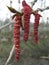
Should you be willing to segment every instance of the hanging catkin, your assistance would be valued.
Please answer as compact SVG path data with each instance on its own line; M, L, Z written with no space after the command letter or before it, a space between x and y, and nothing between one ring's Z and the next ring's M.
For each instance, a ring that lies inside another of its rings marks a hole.
M15 57L16 61L18 61L20 57L20 28L21 16L17 15L16 15L14 19L14 39L15 51Z
M24 41L27 41L29 36L29 31L30 25L30 21L31 9L29 6L29 4L28 6L24 0L22 3L23 7L24 17Z
M35 17L34 28L34 41L37 45L38 43L38 28L39 24L40 16L37 12L35 15Z

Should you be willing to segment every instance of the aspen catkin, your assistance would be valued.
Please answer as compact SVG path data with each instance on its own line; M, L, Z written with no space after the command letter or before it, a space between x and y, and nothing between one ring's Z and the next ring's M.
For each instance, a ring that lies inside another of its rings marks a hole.
M22 3L23 7L24 17L24 41L27 41L29 36L29 31L30 25L30 21L31 9L29 6L29 4L28 6L24 0Z
M20 27L21 17L18 15L16 15L14 19L14 39L15 51L15 57L16 61L18 61L20 57Z
M35 15L35 17L34 28L34 41L37 45L38 43L38 28L39 24L40 16L37 12Z

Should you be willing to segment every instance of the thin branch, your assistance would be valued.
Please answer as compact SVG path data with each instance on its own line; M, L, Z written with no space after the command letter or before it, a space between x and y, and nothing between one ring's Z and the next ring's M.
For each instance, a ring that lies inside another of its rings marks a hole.
M14 22L10 22L0 27L0 30L10 25L12 25L10 24ZM49 8L49 7L47 7L43 9L38 8L37 11L41 11L41 12L45 10L48 10ZM21 13L16 10L16 14L17 13L22 16L24 14L22 13ZM35 11L33 10L32 9L31 14L35 14ZM35 2L36 2L36 1L35 0ZM10 8L10 7L9 6L9 8Z
M49 56L42 56L39 58L44 59L49 59Z
M49 6L47 7L42 9L40 8L37 9L37 11L41 11L42 12L46 10L49 10Z
M0 27L0 30L10 25L12 25L10 24L15 22L10 22ZM31 14L35 14L36 13L32 11ZM22 25L23 25L23 24L22 23ZM22 29L23 29L23 28L22 27Z
M12 22L14 21L10 22L0 27L0 30L10 25L12 24L10 23L14 23Z
M8 64L12 57L14 52L14 49L15 45L13 45L12 50L11 48L10 54L5 64L6 65Z
M19 12L13 8L8 6L8 9L13 13L15 13L13 17L13 19L16 15L17 14L21 16L23 16L23 11L22 13L20 12ZM31 10L31 14L37 13L30 7L32 11ZM38 1L36 0L34 0L34 5L35 3L36 2Z
M10 24L15 22L12 22L14 21L10 22L0 27L0 30L10 25L12 25ZM35 14L35 11L32 10L31 14ZM20 14L23 15L23 13ZM39 11L39 10L38 9L38 11ZM23 29L23 28L22 27L22 29Z
M30 3L32 4L31 7L33 7L38 0L33 0L35 1Z

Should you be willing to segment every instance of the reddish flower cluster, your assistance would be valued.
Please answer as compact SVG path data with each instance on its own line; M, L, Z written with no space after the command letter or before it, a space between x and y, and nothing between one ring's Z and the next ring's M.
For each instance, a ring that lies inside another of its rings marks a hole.
M35 17L34 28L34 41L37 45L38 43L38 28L39 24L40 16L37 12L35 15Z
M14 40L15 50L15 57L16 61L18 61L20 57L20 27L22 26L21 19L22 17L20 15L16 14L15 16L14 14L14 34L13 32L14 36ZM29 36L29 31L30 25L30 21L31 9L29 6L29 4L28 6L24 0L22 3L23 7L24 19L24 41L27 41ZM35 17L34 28L34 40L37 45L38 42L38 29L40 17L41 16L37 13L35 13Z
M24 41L27 41L28 39L29 33L30 21L31 9L26 3L24 0L22 3L23 7L24 17Z
M21 17L18 15L16 15L14 19L14 39L15 51L15 57L16 61L18 61L20 57L20 27Z

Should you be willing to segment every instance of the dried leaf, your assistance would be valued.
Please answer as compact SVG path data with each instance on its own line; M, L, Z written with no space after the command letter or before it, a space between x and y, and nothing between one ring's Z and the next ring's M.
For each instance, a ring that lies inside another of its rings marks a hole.
M16 13L20 15L22 15L22 13L18 12L18 11L11 7L7 6L7 7L12 13Z
M16 10L14 8L7 6L7 7L12 13L16 13Z

